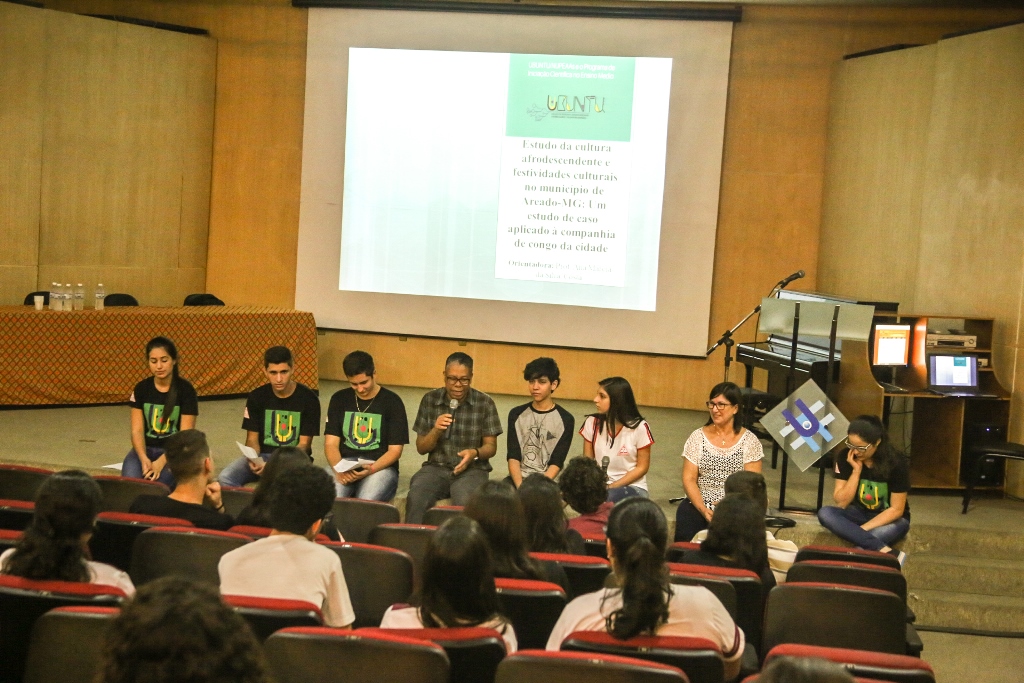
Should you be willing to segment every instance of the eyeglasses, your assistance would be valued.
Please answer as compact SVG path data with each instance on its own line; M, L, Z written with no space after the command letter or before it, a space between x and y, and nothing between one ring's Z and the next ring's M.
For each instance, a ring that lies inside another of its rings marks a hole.
M445 381L451 384L455 384L464 386L468 386L471 382L471 377L454 377L445 375Z
M732 403L716 402L709 401L705 403L709 410L718 410L720 411L725 409L728 407L736 405Z
M852 444L848 437L845 441L846 447L857 452L862 453L866 452L867 450L871 448L873 444L869 444L861 446L857 446Z

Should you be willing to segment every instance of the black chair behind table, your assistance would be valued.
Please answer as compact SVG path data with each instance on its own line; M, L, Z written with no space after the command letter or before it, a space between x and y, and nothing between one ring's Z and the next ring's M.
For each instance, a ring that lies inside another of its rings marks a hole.
M836 584L787 582L773 589L769 594L765 614L762 656L778 645L787 643L856 649L895 654L906 654L905 608L898 596L887 591ZM837 615L841 615L842 627L837 627Z
M397 508L388 503L347 498L336 498L329 521L333 523L345 541L356 543L374 543L370 539L372 530L379 525L386 524L396 524L400 522L400 514Z
M165 496L170 493L170 489L162 483L143 479L115 476L95 475L94 479L99 485L103 495L101 511L128 512L131 505L138 496L145 495Z
M224 302L214 295L209 293L194 293L186 296L183 302L183 306L225 306Z
M319 607L304 601L233 595L222 595L223 601L246 620L253 632L261 641L265 641L271 634L284 628L323 625L323 617Z
M931 666L919 658L905 655L897 655L849 649L793 644L785 644L774 647L765 657L765 665L777 657L818 658L841 664L852 676L881 681L888 681L894 683L935 683L935 675Z
M104 299L104 306L109 307L116 307L139 306L138 300L132 295L124 293L113 293L107 295Z
M34 306L34 296L43 296L43 303L45 307L49 305L49 291L35 291L27 294L24 299L23 305L30 306L30 305Z
M502 613L512 622L519 646L523 649L543 649L566 603L566 596L561 587L553 583L542 581L498 578L495 582Z
M238 515L252 502L254 491L248 488L242 487L221 486L221 492L222 502L225 508L226 513L237 519Z
M23 675L32 629L38 618L53 608L67 606L116 606L126 599L125 594L117 588L95 584L59 581L35 581L0 573L0 667L0 683L22 683Z
M567 651L594 652L641 659L680 668L692 683L724 683L724 662L721 651L713 642L703 638L687 637L638 636L627 640L619 640L605 632L583 631L569 634L561 644L561 649Z
M600 590L611 572L611 567L609 561L602 558L585 555L577 555L558 553L529 553L533 558L542 561L550 561L558 563L564 570L569 582L570 591L569 600L584 594Z
M452 517L456 517L462 515L463 506L448 505L446 506L436 506L429 509L424 513L423 522L426 525L439 526Z
M495 630L488 628L466 627L457 628L382 629L378 628L360 629L359 633L381 633L429 641L441 646L445 651L450 663L450 674L449 683L493 683L498 666L507 653L503 637Z
M40 486L53 472L45 469L27 466L0 464L0 499L5 499L29 501L33 501Z
M383 680L393 683L448 683L449 663L443 647L431 642L386 634L325 628L305 627L284 629L273 634L267 640L264 647L270 670L277 683L335 683L342 680L346 683L378 683Z
M392 605L406 602L413 593L414 581L414 560L404 551L388 547L365 544L327 542L321 544L337 553L341 561L356 618L355 627L370 627L379 625L386 610Z
M56 608L45 613L35 622L31 634L25 669L24 683L93 683L100 670L106 629L120 611L115 607L74 606Z
M761 654L762 632L765 598L760 577L753 572L746 570L695 564L669 563L670 574L691 575L727 580L732 584L736 595L736 623L744 632L747 642Z
M94 534L89 542L90 553L95 561L112 565L126 572L130 570L135 539L146 529L158 527L178 527L193 528L192 523L182 519L120 512L101 512L97 517Z
M34 503L28 501L22 500L0 499L0 528L21 532L30 524L34 514Z
M546 683L578 683L582 681L589 683L690 683L682 671L675 667L638 659L611 655L577 652L549 652L537 650L528 650L511 654L502 661L498 668L496 683L519 683L536 681Z
M890 554L881 552L850 547L814 545L808 545L799 549L794 562L800 562L808 560L819 560L848 561L878 565L895 569L902 570L897 558Z
M397 523L379 525L372 530L369 537L370 544L394 548L404 551L412 558L414 569L414 581L418 583L424 558L431 538L438 527L426 525L404 524Z
M218 562L224 554L251 542L250 538L239 534L203 529L192 529L180 527L156 527L145 530L135 539L129 573L135 585L139 586L163 576L184 576L219 586Z

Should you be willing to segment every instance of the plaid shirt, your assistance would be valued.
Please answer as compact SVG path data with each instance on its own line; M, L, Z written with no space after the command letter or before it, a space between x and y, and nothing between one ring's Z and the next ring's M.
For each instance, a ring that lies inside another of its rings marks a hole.
M439 439L436 446L428 455L428 462L452 469L461 461L458 452L465 449L481 447L484 436L497 436L503 432L501 422L493 400L485 393L469 388L469 392L453 414L454 421ZM421 401L412 430L421 436L430 432L440 415L449 413L449 398L444 387L426 393ZM488 460L475 460L469 466L488 471L492 469Z

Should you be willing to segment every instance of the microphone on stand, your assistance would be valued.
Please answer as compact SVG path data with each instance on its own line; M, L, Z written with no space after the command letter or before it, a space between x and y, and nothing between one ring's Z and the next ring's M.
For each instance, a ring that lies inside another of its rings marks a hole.
M459 402L455 399L451 399L449 402L449 410L453 417L452 423L449 424L448 429L445 433L446 438L449 436L451 427L454 422L454 413L459 406Z
M800 270L781 280L776 286L776 289L783 289L787 286L792 282L798 279L805 277L805 270Z

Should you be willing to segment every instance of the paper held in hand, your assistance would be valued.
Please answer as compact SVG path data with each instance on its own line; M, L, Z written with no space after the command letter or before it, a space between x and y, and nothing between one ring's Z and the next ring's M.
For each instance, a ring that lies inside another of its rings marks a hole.
M258 463L262 462L262 459L256 450L248 446L236 441L236 443L244 456L250 461L254 463Z
M332 468L337 472L342 473L361 467L371 466L375 461L371 459L366 459L360 458L356 460L342 459Z

